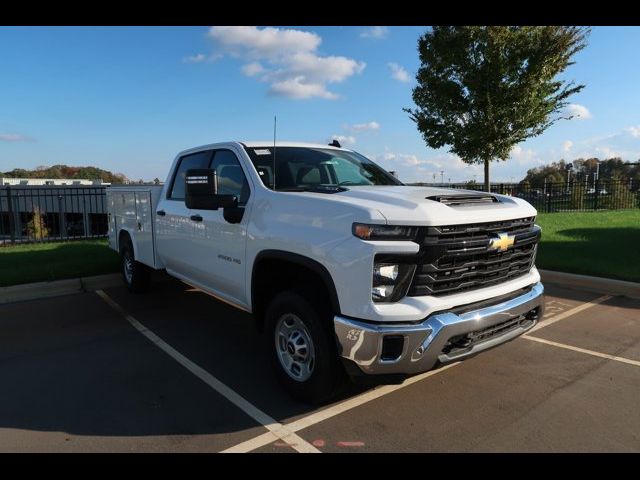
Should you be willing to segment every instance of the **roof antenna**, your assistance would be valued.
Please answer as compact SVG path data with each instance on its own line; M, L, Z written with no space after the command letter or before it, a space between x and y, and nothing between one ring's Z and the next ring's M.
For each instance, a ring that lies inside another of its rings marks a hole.
M274 115L274 133L273 154L273 190L276 191L276 139L277 121L277 117L278 116Z
M332 143L329 144L329 146L338 147L336 148L341 148L341 144L339 143L337 139L333 139Z

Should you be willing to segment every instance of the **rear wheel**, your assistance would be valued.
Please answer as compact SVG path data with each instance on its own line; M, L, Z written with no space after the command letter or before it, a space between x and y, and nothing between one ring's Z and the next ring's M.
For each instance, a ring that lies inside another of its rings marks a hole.
M339 361L332 330L330 314L318 304L307 299L308 295L293 291L285 291L276 296L267 309L265 321L267 342L276 376L285 389L296 399L312 403L322 402L332 397L344 378L344 372Z
M135 260L133 247L129 238L127 238L123 243L121 247L121 255L122 273L124 281L129 291L135 293L140 293L148 290L150 283L150 269L145 265Z

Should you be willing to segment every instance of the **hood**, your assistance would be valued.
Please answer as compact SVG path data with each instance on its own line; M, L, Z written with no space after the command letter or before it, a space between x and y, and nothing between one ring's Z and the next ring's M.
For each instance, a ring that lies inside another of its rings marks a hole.
M488 222L535 216L537 212L529 203L516 197L467 190L411 186L349 186L347 191L331 194L320 194L308 193L307 195L321 196L332 201L345 202L367 208L375 209L383 215L389 224L418 225L447 225ZM497 201L487 198L477 204L477 198L489 196L494 197ZM463 198L460 202L454 197Z

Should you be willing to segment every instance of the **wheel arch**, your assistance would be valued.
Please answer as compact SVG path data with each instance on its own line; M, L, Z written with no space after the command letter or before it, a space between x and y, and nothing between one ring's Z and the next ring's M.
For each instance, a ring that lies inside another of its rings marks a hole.
M317 261L306 256L285 251L277 250L262 250L255 258L252 269L250 298L252 310L258 327L262 331L265 311L269 300L273 293L300 286L301 281L306 284L321 285L334 314L340 314L340 304L335 284L327 268Z
M134 259L140 258L138 256L137 244L136 246L135 238L131 231L127 228L121 228L118 233L118 242L117 246L118 252L120 252L124 241L128 238L132 246L134 255Z

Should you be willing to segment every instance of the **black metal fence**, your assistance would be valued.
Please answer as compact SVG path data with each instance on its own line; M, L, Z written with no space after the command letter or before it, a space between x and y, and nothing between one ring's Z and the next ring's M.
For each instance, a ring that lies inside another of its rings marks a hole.
M522 198L528 201L540 212L550 213L555 212L580 211L613 210L640 208L640 180L600 179L594 182L576 181L556 183L549 183L539 186L524 184L503 183L491 185L491 192ZM459 189L465 189L483 191L485 186L481 184L467 183L469 184L419 184Z
M0 186L0 245L10 243L40 242L105 237L108 231L106 196L105 187L93 186Z

